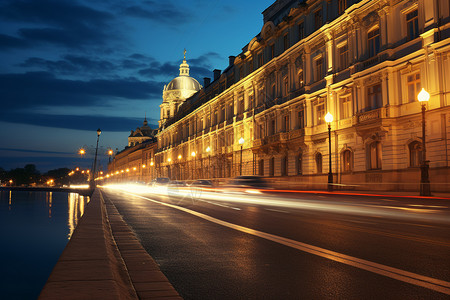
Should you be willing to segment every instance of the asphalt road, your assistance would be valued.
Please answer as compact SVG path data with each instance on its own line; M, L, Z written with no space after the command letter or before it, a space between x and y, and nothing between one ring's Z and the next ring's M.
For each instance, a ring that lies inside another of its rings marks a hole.
M155 260L179 293L186 299L450 299L450 200L385 197L371 197L355 195L299 194L258 195L230 194L174 190L168 191L123 191L103 189L106 197L111 200L137 235L144 247Z

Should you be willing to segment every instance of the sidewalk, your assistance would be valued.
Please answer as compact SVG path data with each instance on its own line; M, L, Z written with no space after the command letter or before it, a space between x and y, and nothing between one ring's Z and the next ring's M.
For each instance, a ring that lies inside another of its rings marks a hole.
M103 199L101 192L97 188L86 208L85 212L51 274L39 297L44 300L51 299L154 299L162 298L169 299L182 299L150 256L143 248L135 236L120 216L112 203Z

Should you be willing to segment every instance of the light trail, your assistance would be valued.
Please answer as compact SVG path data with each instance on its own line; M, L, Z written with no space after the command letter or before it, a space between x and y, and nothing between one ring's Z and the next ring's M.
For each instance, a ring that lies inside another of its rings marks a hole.
M340 253L319 247L282 237L221 220L199 212L183 207L159 201L140 195L127 192L131 195L158 204L173 208L185 212L216 224L265 239L305 252L325 258L374 273L394 279L450 295L450 282L445 281L414 273L380 264Z

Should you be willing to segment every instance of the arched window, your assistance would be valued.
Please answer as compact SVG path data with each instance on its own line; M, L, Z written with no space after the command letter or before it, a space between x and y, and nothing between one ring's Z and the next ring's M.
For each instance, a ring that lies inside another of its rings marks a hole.
M348 150L344 150L341 155L342 159L342 172L351 172L352 170L352 153L351 151L347 149Z
M321 153L317 153L315 157L316 167L317 174L321 174L322 172L322 164L323 158L322 160L322 155Z
M302 153L301 150L298 154L297 159L297 174L300 175L302 174Z
M422 145L420 142L416 141L413 142L408 145L409 149L410 165L410 167L418 167L422 164L423 158Z
M374 170L375 169L381 169L381 144L379 141L375 141L369 144L367 151L368 165L368 169Z
M299 88L302 88L304 85L303 71L301 68L298 72L298 82Z

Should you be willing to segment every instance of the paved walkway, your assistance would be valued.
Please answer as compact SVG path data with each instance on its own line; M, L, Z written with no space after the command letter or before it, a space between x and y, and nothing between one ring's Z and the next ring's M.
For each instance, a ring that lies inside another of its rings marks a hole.
M182 299L158 267L156 263L142 247L133 233L123 220L112 203L108 200L103 199L101 191L97 189L94 193L80 221L41 293L39 299L125 299Z

